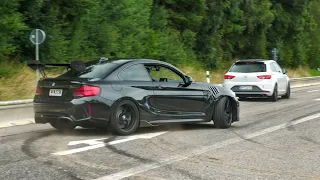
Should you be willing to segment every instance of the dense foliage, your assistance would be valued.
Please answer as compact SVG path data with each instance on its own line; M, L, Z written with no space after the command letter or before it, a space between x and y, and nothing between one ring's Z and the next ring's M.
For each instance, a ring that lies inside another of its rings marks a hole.
M122 1L116 0L57 0L53 1L39 0L0 0L0 61L23 62L30 59L34 59L34 45L30 42L28 37L32 29L39 28L45 31L48 39L40 46L40 60L44 62L68 62L75 59L87 60L102 57L126 57L158 59L176 64L198 62L206 67L215 68L223 66L225 61L238 58L272 58L271 51L274 47L279 49L279 62L285 66L296 67L302 65L308 65L312 68L320 67L320 0L226 0L222 1L212 0L129 0Z

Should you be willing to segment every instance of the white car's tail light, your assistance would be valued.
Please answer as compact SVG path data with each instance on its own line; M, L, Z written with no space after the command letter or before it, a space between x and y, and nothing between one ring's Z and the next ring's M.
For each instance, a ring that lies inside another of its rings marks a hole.
M231 79L235 78L235 76L229 75L224 75L224 79Z
M258 79L271 79L272 76L270 75L261 75L256 77L260 78Z

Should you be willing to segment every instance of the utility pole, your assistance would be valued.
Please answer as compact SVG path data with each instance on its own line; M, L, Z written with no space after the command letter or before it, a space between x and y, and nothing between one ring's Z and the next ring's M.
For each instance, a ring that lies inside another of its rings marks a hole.
M273 56L273 60L277 61L278 59L278 54L277 56L278 52L278 49L277 48L273 48L272 52Z

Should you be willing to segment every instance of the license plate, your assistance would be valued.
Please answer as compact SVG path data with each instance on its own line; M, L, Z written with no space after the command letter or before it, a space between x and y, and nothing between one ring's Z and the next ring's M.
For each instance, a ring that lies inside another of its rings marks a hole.
M240 86L240 90L252 90L252 86Z
M49 94L49 96L62 96L62 91L64 90L60 89L50 89Z

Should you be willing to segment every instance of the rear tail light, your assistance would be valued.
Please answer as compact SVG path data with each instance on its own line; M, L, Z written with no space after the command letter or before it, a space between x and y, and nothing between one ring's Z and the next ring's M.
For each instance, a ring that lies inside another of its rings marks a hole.
M262 76L256 76L260 79L271 79L271 75L260 75Z
M224 79L231 79L235 78L235 76L229 75L224 75Z
M77 97L82 97L97 96L100 92L100 87L92 86L84 85L74 90L73 95Z
M38 95L42 94L42 90L41 90L39 85L37 85L36 90L36 95Z

